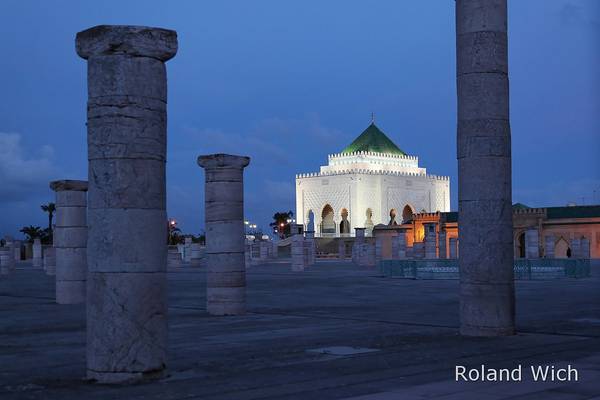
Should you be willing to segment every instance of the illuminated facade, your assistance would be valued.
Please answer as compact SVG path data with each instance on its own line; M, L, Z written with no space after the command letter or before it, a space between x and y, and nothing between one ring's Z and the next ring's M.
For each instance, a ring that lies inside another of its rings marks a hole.
M448 176L428 175L425 168L419 166L418 157L408 155L395 145L375 124L371 124L362 134L340 153L328 155L328 164L320 167L320 172L296 175L296 215L299 223L303 223L306 229L314 229L317 236L351 236L355 227L365 227L369 233L375 224L400 224L411 217L413 213L426 212L445 212L450 210L450 188Z

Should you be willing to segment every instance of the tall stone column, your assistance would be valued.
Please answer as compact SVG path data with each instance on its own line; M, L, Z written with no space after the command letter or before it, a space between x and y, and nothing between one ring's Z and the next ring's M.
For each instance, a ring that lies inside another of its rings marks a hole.
M525 235L525 242L526 258L528 259L539 258L539 239L538 232L537 228L531 228L526 230Z
M243 171L250 161L249 157L238 156L223 154L212 154L198 157L198 164L205 169L205 214L206 236L207 282L207 311L214 315L239 315L244 314L246 309L245 300L246 287L244 214Z
M554 258L555 236L553 235L546 235L544 241L545 258Z
M513 335L514 331L515 305L513 271L513 241L511 195L511 147L509 117L509 99L507 29L507 0L456 0L457 85L458 105L457 149L459 184L459 214L460 236L459 246L460 286L460 330L463 335L476 336Z
M436 223L424 223L425 237L424 241L425 253L425 259L437 259L436 242Z
M87 198L88 182L77 180L59 180L50 183L50 188L56 192L56 223L54 231L55 269L56 277L55 281L56 299L57 304L77 304L86 302L87 256ZM52 265L46 266L52 270Z
M89 176L88 215L87 360L88 378L107 383L141 380L163 376L166 366L167 340L167 299L166 294L167 230L165 170L166 152L167 84L165 62L177 53L177 33L169 30L137 26L110 26L102 25L77 33L76 46L77 54L88 61L88 172Z

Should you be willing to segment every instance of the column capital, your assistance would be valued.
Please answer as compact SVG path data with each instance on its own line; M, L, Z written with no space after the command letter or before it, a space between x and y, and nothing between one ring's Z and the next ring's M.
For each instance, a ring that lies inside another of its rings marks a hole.
M50 187L53 191L57 192L64 191L88 191L88 182L81 180L58 180L50 182Z
M99 25L77 33L76 39L76 50L78 55L85 59L95 56L110 55L125 55L135 57L148 57L157 59L164 62L174 57L178 49L177 33L172 30L142 26L112 25Z
M198 165L206 169L234 168L242 169L249 165L250 157L224 154L211 154L209 155L203 155L198 157L197 161Z

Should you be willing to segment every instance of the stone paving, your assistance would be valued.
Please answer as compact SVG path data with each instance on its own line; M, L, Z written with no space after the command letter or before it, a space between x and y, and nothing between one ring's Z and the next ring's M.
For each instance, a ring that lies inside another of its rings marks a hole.
M302 272L292 272L288 260L249 268L247 276L247 314L243 316L211 316L206 311L206 274L204 268L176 268L168 272L169 322L168 377L157 382L127 386L91 384L85 380L85 304L58 305L54 301L54 278L24 262L18 264L16 272L0 279L0 399L342 399L347 398L367 400L440 398L445 399L591 399L600 397L600 266L595 265L590 280L522 281L516 283L518 335L509 337L470 338L458 336L458 281L385 279L373 270L357 268L350 263L322 261ZM526 381L518 383L453 382L456 364L478 367L511 368L540 364L571 365L579 371L579 382L532 382L523 374Z

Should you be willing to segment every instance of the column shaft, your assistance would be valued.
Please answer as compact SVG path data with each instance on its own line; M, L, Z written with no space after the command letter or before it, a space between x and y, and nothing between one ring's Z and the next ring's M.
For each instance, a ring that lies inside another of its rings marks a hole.
M205 169L205 215L206 237L207 281L207 311L214 315L240 315L246 312L245 295L246 278L245 269L245 253L243 177L243 169L249 164L250 158L246 157L222 154L216 154L198 157L198 164Z
M166 369L167 337L166 271L167 257L167 229L165 173L166 151L167 86L165 62L177 53L177 36L175 31L137 26L98 26L79 33L76 42L77 54L88 61L88 164L89 182L88 205L88 233L87 356L88 377L103 382L119 382L161 377Z
M509 335L514 333L514 289L513 274L511 184L511 149L509 115L509 97L507 39L507 0L456 0L457 87L458 103L457 151L459 183L459 215L460 315L461 331L462 335L481 336Z
M55 270L56 303L61 304L78 304L86 301L87 261L87 193L88 185L86 181L66 180L50 182L50 188L56 192L56 224L54 230L55 269L50 265L51 259L47 267L47 274L52 274L52 269Z

